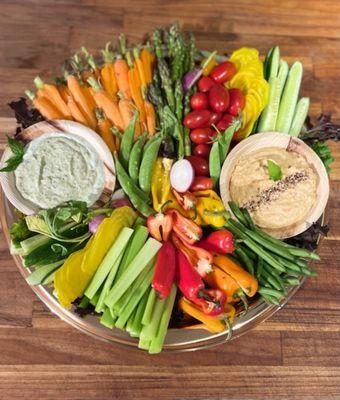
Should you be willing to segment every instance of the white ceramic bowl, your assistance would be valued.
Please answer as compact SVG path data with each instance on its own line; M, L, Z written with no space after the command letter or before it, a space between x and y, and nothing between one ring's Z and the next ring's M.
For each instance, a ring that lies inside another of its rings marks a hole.
M89 128L76 122L65 120L54 120L50 121L43 121L31 126L18 135L28 137L32 139L39 137L41 134L50 133L70 133L77 136L86 141L93 147L98 154L104 165L105 181L104 190L100 200L104 203L114 190L116 178L113 158L110 151L100 136L95 132ZM15 177L13 172L4 172L0 174L0 182L7 199L11 202L13 206L26 215L33 214L40 210L37 206L23 197L17 189L15 183ZM12 154L7 146L1 159L1 167Z
M236 164L240 157L262 148L271 147L275 147L297 152L305 157L309 164L313 166L318 175L317 198L314 206L305 221L295 224L283 229L272 230L269 232L280 239L291 237L299 234L306 230L315 222L320 218L323 213L327 203L329 195L329 181L327 172L321 160L311 148L300 139L286 134L275 132L267 132L255 134L237 144L228 155L222 167L220 178L220 189L221 197L226 208L230 211L228 203L231 199L229 189L231 176L234 170Z

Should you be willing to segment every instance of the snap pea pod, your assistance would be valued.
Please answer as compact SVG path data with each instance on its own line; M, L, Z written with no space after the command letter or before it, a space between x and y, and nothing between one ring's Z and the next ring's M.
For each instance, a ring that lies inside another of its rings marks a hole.
M221 171L220 150L219 142L215 141L212 146L210 151L209 160L209 173L215 187L219 179Z
M153 168L157 158L158 153L162 139L163 138L159 137L151 143L145 151L144 151L140 167L139 174L139 186L146 194L150 194L152 174Z
M119 156L123 166L126 168L128 167L131 150L133 146L134 135L136 122L138 117L139 113L137 110L131 119L122 137Z
M154 211L147 203L149 200L149 198L145 199L146 194L137 187L123 167L119 161L117 156L115 157L117 178L123 190L126 194L133 205L140 213L146 217L154 213ZM139 194L142 193L143 197Z
M146 136L146 134L142 134L144 135L139 136L132 148L129 159L128 168L128 172L131 178L136 185L138 182L139 173L140 165L142 157L143 150L143 146Z

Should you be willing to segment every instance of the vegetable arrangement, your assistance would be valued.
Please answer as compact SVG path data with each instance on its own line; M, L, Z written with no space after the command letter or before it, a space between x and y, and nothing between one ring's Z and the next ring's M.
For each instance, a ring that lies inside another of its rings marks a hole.
M35 108L30 111L24 99L10 104L23 128L44 118L74 120L94 130L102 137L114 157L117 179L122 190L119 197L102 207L87 208L85 203L71 201L53 209L40 211L36 216L22 216L11 228L11 253L22 256L24 266L33 269L28 281L31 285L44 284L53 285L56 297L65 308L74 305L81 314L94 311L104 326L126 330L130 335L139 339L139 347L153 353L161 352L172 315L179 313L183 320L171 323L171 327L205 329L212 333L227 331L231 335L233 320L247 313L249 302L261 298L271 305L280 305L287 295L290 286L299 285L301 277L315 275L306 262L320 259L310 248L304 249L304 238L297 242L298 246L274 238L255 226L247 209L230 202L233 216L226 211L219 194L218 183L223 163L232 145L253 133L276 130L301 137L316 150L327 166L332 160L324 141L330 138L338 140L340 129L324 116L316 127L304 126L309 106L309 98L298 99L302 76L302 65L298 61L290 67L280 56L278 47L271 48L263 64L256 49L242 48L235 51L227 58L197 50L194 35L183 35L176 23L167 30L154 30L151 42L129 48L124 36L120 35L116 51L108 41L100 59L95 58L84 48L65 63L62 76L52 84L35 77L36 93L25 91ZM25 148L20 141L9 138L9 145L13 154L2 171L12 172L22 160ZM282 179L272 164L273 181Z

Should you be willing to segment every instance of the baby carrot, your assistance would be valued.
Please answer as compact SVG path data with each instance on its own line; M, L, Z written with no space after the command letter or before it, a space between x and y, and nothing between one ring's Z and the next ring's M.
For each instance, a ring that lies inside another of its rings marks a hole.
M102 52L104 62L104 66L102 68L100 72L101 76L101 82L105 90L116 100L117 100L118 85L117 84L113 65L114 57L113 53L110 49L111 42L107 42L105 48Z
M42 96L47 98L56 108L60 112L64 119L72 119L71 113L67 106L67 105L61 96L56 86L52 84L47 84L43 82L39 76L34 79L34 83L38 90L38 97Z
M88 122L80 110L77 104L72 97L73 96L69 96L67 104L72 116L72 117L75 121L80 123L86 126L90 126L88 124Z
M88 82L94 90L94 99L96 104L98 108L102 108L106 116L111 122L115 126L122 132L124 124L118 105L106 91L104 91L98 81L93 78L88 78Z
M119 91L122 93L125 99L131 99L131 93L128 76L129 68L127 62L123 59L122 58L118 58L113 64L115 76Z
M97 130L108 147L112 153L116 151L116 147L115 142L111 129L112 126L110 122L106 117L102 109L96 108L97 126Z
M119 110L123 120L123 126L124 130L126 129L129 124L130 121L134 114L134 107L131 101L124 98L121 98L118 103Z
M25 93L29 99L33 102L33 104L38 110L42 115L44 118L49 119L63 119L63 115L60 112L46 97L42 96L37 97L32 91L26 89Z
M89 103L90 101L89 96L86 95L86 89L83 88L76 77L72 75L67 75L67 82L68 88L74 100L77 104L81 112L84 116L88 122L88 126L95 130L96 124L97 122L93 111Z

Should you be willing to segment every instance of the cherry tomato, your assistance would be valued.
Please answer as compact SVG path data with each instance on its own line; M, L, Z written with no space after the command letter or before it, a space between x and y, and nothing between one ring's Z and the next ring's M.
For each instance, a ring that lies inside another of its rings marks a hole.
M216 112L222 112L226 111L229 105L229 95L228 91L224 86L219 84L215 84L210 90L208 96L209 94L209 103L212 110Z
M208 160L209 158L211 147L210 145L205 143L201 143L194 147L193 152L194 155L197 156L202 157Z
M193 129L207 127L209 126L209 124L211 116L211 112L208 110L196 110L191 112L185 117L183 122L184 126L190 129Z
M190 138L193 143L198 144L206 143L210 142L212 137L216 135L215 131L211 128L199 128L192 130L190 133Z
M215 126L217 122L221 119L222 115L222 113L212 112L211 115L210 121L210 125L215 124Z
M214 82L210 77L206 76L203 76L198 82L198 88L200 92L208 92L214 84Z
M190 188L190 191L194 191L209 190L213 188L213 182L211 178L210 177L202 176L195 176L195 177L192 184Z
M228 114L224 114L221 119L216 125L219 131L223 133L233 122L234 121L234 117L232 115Z
M192 109L195 110L202 110L207 109L209 105L207 95L204 93L198 92L194 94L193 94L190 100L190 104Z
M234 116L237 116L242 109L244 108L245 104L245 98L241 90L237 88L235 88L229 90L229 100L228 113Z
M195 156L196 155L191 155L191 156L184 157L189 161L193 168L195 173L195 175L208 176L209 176L209 166L207 160L201 157Z
M223 83L228 81L234 76L236 72L236 68L235 64L229 61L226 61L221 63L214 67L215 68L211 71L210 76L216 83Z

